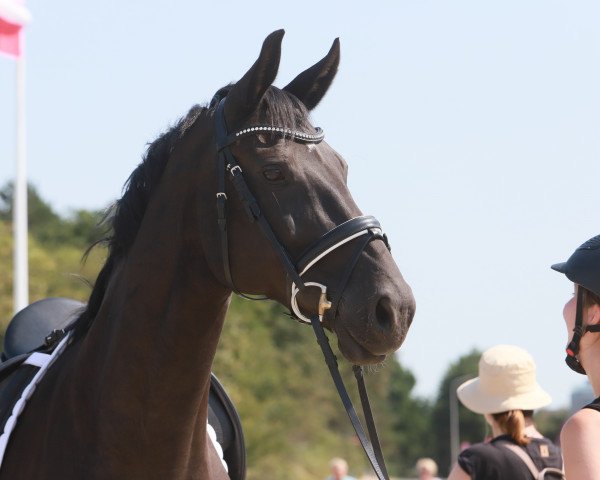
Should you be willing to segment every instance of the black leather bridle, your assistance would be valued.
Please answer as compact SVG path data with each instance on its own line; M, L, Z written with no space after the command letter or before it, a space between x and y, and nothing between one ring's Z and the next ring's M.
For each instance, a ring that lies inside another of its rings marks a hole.
M322 326L323 318L326 312L334 319L343 291L362 252L372 240L382 240L389 250L389 245L378 221L373 216L361 216L353 218L337 226L325 234L315 243L305 250L296 264L275 234L243 177L243 172L229 148L231 144L242 138L260 133L279 134L301 143L320 143L325 136L319 127L311 134L271 125L253 125L229 135L224 113L225 97L221 99L219 91L211 104L216 104L215 127L218 152L217 169L217 217L219 227L223 268L226 282L233 291L237 292L231 274L228 248L225 179L227 173L241 201L250 222L257 222L280 259L285 270L292 282L291 293L291 307L297 319L312 326L343 404L366 454L379 480L389 480L364 382L362 366L353 365L370 440L366 435L339 373L336 357L332 351ZM356 239L360 239L354 254L344 270L333 301L327 300L327 287L319 283L303 281L302 276L314 265L337 248ZM318 315L304 316L300 310L296 299L297 293L312 287L321 290L318 306Z

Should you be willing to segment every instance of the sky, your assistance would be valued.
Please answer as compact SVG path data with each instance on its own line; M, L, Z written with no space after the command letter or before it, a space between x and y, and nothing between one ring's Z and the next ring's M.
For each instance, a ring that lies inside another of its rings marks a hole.
M79 2L28 1L33 20L26 30L27 166L29 180L58 212L66 215L75 208L99 209L119 197L124 182L141 159L147 144L183 116L194 103L207 103L218 88L241 77L255 60L265 37L276 29L285 28L281 65L275 85L282 86L325 55L336 36L341 40L341 65L329 93L312 114L314 124L324 128L327 141L349 162L349 186L363 213L377 216L390 239L395 259L416 297L418 312L398 358L417 378L414 394L433 399L449 366L473 349L483 350L503 342L528 349L537 362L539 383L554 397L552 408L568 407L571 391L585 384L585 378L570 371L563 362L567 335L561 309L572 293L572 283L548 267L567 258L578 245L600 232L598 192L600 175L600 3L589 0L543 0L488 2L473 0L408 0L359 2L305 0L294 5L271 1L196 2L179 0ZM0 57L0 185L10 181L15 175L15 64Z

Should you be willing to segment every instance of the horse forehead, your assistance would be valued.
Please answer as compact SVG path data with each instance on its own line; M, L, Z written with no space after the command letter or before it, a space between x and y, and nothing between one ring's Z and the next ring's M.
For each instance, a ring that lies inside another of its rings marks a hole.
M296 142L292 140L288 145L295 149L301 156L304 155L307 157L316 159L323 162L327 165L332 162L338 163L337 157L340 156L326 142L308 143Z
M307 155L313 158L317 159L316 166L323 167L323 171L331 172L332 175L343 174L346 163L342 157L331 147L326 142L316 144L309 144L303 145L306 149Z

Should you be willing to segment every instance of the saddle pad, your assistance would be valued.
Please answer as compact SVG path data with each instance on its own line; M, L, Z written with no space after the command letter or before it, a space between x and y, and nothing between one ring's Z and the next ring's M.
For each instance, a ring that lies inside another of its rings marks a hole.
M227 463L224 458L224 451L222 447L219 443L217 439L217 435L215 429L209 424L207 419L207 432L210 439L218 454L222 464L227 472L229 471Z
M60 342L51 354L36 352L32 353L23 363L14 374L8 376L0 384L0 428L3 432L0 436L0 467L1 467L6 447L16 424L17 419L24 409L27 402L34 392L37 385L47 370L64 349L71 334L67 334ZM17 397L16 403L13 403Z
M238 414L230 398L222 385L214 373L211 373L210 387L208 409L208 422L215 431L217 440L223 449L223 458L227 465L227 470L231 480L244 480L246 472L245 445L242 427Z

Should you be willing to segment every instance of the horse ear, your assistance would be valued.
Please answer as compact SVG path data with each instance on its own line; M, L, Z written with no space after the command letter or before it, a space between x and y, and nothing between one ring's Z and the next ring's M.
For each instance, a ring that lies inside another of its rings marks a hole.
M305 104L306 107L310 110L314 109L324 96L331 84L337 72L340 59L340 49L339 38L335 38L332 46L327 54L324 58L314 65L300 74L283 89L294 95Z
M272 33L264 40L260 54L257 60L241 79L233 86L227 95L227 101L225 105L225 117L229 124L230 129L234 128L257 108L260 101L268 88L274 81L278 71L281 53L281 44L285 31L281 29Z

